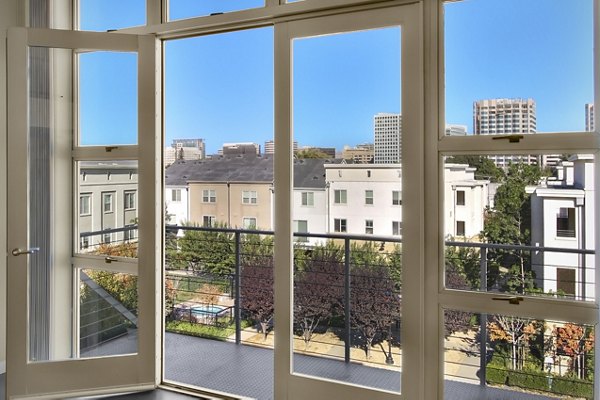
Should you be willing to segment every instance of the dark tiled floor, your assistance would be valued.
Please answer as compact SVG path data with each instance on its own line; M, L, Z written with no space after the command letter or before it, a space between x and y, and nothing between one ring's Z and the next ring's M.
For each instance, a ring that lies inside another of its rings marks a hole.
M166 356L166 378L169 380L214 390L252 397L261 400L272 400L273 372L273 350L172 334L167 334L165 338ZM305 356L295 356L294 361L294 368L296 372L359 384L368 384L383 389L398 391L400 376L399 372L353 364L346 364L341 361ZM445 400L546 400L555 398L490 387L483 388L478 385L449 380L445 380ZM187 400L196 398L163 390L109 397L112 400ZM0 400L4 400L4 375L0 375Z

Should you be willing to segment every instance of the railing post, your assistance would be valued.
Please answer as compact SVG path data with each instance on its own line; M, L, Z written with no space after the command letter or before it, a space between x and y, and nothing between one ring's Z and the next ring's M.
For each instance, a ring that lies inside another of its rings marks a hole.
M351 323L350 318L351 314L350 303L351 275L350 277L350 239L345 237L344 242L344 250L345 254L344 258L344 298L345 320L345 331L346 335L345 346L345 362L350 363L351 330Z
M487 353L487 314L483 312L480 316L480 385L485 387L486 383ZM480 249L480 289L483 293L487 291L487 248L483 246Z
M241 343L241 283L241 236L240 231L235 231L235 267L234 284L235 288L234 292L235 296L234 303L235 332L235 341L237 345Z

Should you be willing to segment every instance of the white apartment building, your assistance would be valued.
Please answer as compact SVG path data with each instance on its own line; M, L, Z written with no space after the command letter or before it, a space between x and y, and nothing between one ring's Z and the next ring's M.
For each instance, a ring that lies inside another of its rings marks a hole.
M401 160L402 140L401 141L402 129L402 118L401 114L387 113L379 113L374 116L374 164L400 164Z
M372 234L380 236L402 236L402 169L399 164L389 165L380 165L340 164L338 165L325 165L328 194L328 231L338 233L363 234ZM445 199L444 203L445 235L449 237L475 239L483 228L485 207L489 205L489 180L475 180L475 169L463 164L445 164Z
M186 183L181 184L165 184L165 198L166 214L169 219L166 223L174 225L183 225L189 221L189 187Z
M560 166L558 179L550 180L539 186L526 188L531 195L531 241L533 246L570 249L575 250L581 249L593 250L595 237L595 207L594 159L592 155L574 155ZM547 293L559 293L582 300L593 300L595 295L594 283L595 279L594 255L585 255L581 253L551 252L539 251L532 256L532 267L535 273L537 286Z
M137 214L138 167L136 161L122 161L100 162L85 161L79 163L78 186L79 199L78 206L78 229L80 236L79 250L94 249L99 243L114 244L134 239L137 235L135 230L129 230L99 234L87 235L94 232L122 228L136 224Z
M536 108L536 102L532 99L524 99L516 98L512 99L504 98L486 99L473 102L473 130L475 135L498 135L521 134L533 134L537 131ZM500 168L507 168L510 163L522 162L532 165L548 165L553 166L558 163L558 156L553 155L542 157L531 155L492 155L488 157Z
M467 127L466 125L456 124L446 124L445 129L445 134L448 136L463 136L467 135Z
M475 175L476 169L464 164L451 164L449 163L444 165L444 207L445 235L448 237L464 239L468 241L478 241L478 236L483 229L484 225L484 211L487 206L490 206L490 181L486 180L476 180Z
M585 104L585 127L586 131L590 131L590 132L595 130L595 121L594 104L592 103L587 103L589 104Z

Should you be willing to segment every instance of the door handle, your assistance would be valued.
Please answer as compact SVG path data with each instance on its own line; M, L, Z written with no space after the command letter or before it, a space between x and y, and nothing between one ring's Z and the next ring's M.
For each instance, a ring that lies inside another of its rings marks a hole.
M17 256L27 254L33 254L39 251L41 249L38 247L34 247L26 250L18 248L13 249L11 252L11 253L13 256Z
M511 297L495 297L491 298L494 300L501 301L506 301L510 304L517 305L522 301L524 301L524 298L519 296L515 296Z

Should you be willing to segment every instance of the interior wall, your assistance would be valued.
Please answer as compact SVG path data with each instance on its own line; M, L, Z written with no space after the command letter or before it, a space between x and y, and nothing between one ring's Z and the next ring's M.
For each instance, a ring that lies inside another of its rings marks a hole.
M23 14L23 4L26 1L12 0L3 0L0 3L0 254L5 256L0 256L0 373L4 373L6 369L6 284L7 271L6 269L7 253L6 245L7 237L7 230L6 221L7 211L6 207L7 179L7 155L6 151L7 131L7 94L6 47L7 30L9 27L18 26Z

